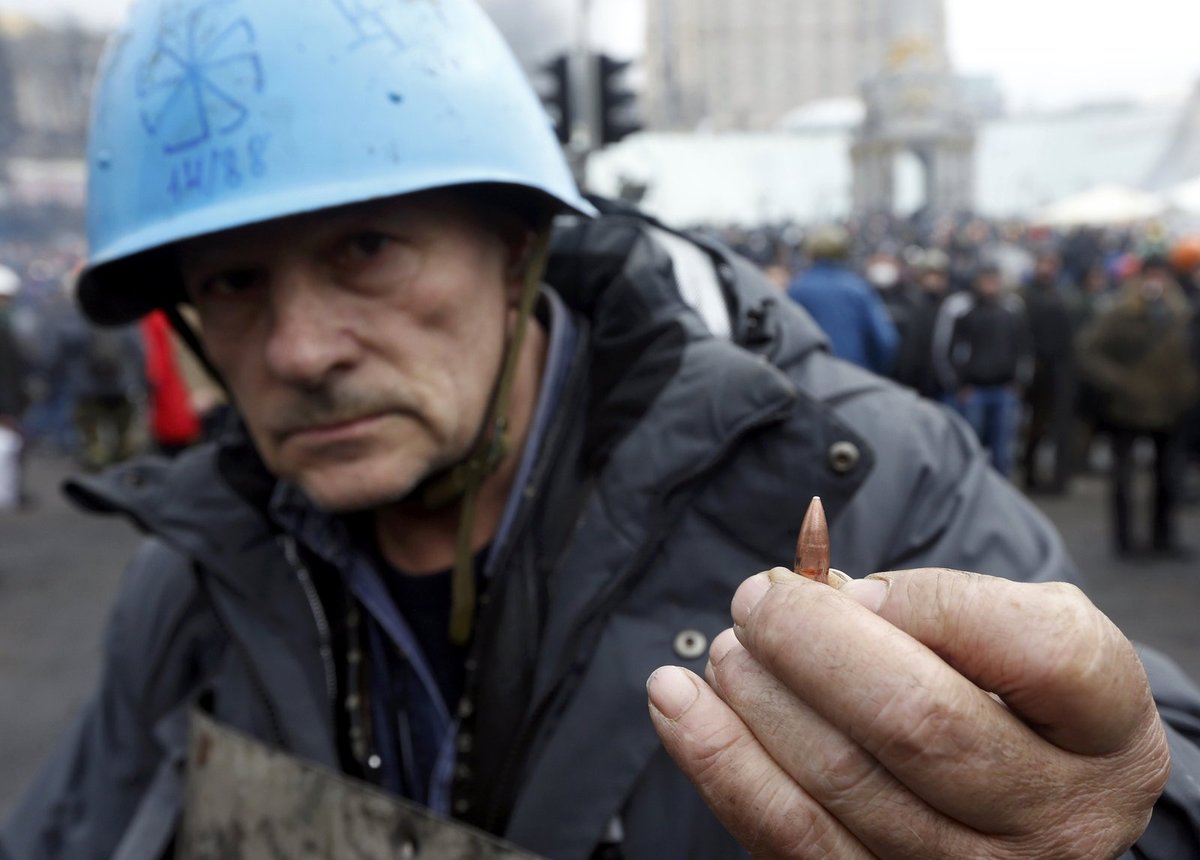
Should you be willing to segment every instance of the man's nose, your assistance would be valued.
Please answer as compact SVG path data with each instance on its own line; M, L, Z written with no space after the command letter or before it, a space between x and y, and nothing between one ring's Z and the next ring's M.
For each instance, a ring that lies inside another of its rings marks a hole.
M340 311L337 286L309 267L293 266L279 273L270 288L270 325L266 350L266 360L271 371L280 378L298 385L313 385L321 383L330 372L351 362L354 354L354 338Z

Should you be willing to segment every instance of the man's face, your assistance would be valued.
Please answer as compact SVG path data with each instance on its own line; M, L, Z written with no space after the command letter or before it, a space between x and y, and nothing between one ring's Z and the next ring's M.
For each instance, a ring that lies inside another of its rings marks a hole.
M1084 292L1091 294L1097 294L1102 293L1108 289L1108 279L1107 275L1103 269L1096 268L1092 268L1087 271L1084 281Z
M1055 283L1059 277L1060 273L1060 264L1058 258L1052 255L1042 255L1036 260L1035 269L1035 277L1040 283L1049 284Z
M925 270L920 276L919 284L924 291L933 295L939 295L945 292L948 285L948 281L944 272L936 270Z
M974 288L978 296L985 299L989 299L997 297L1002 291L1003 287L1003 283L1000 275L992 272L988 272L977 275Z
M1152 300L1160 297L1165 293L1170 275L1165 270L1158 268L1149 268L1143 271L1140 283L1143 296Z
M431 194L371 202L283 219L189 241L180 248L184 284L200 316L203 344L224 378L264 460L275 475L297 482L318 505L331 510L365 509L402 498L426 477L467 455L481 426L501 360L510 314L519 288L515 274L516 242L507 242L448 195Z

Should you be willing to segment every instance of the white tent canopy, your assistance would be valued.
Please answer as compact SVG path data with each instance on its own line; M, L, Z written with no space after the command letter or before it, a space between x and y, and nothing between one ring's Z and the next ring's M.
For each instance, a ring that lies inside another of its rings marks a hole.
M1173 207L1189 214L1200 215L1200 177L1196 177L1172 188L1166 194Z
M1162 196L1115 184L1102 184L1059 200L1040 210L1033 219L1036 223L1060 227L1087 226L1101 226L1125 224L1161 217L1168 211L1168 201Z

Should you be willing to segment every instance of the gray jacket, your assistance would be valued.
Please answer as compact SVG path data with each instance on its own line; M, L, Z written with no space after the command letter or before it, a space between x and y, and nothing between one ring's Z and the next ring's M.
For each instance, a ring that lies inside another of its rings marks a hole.
M585 333L559 418L527 486L505 558L478 627L477 712L489 715L469 728L479 738L455 795L469 800L467 817L538 853L557 858L587 858L608 835L620 834L625 858L721 858L743 856L662 750L646 715L644 680L659 665L676 662L701 671L706 655L680 656L680 633L698 632L709 640L728 625L728 600L745 575L790 560L798 524L811 495L826 500L835 564L850 573L938 564L1033 580L1075 577L1059 540L1047 522L989 468L967 427L943 410L829 355L817 327L746 264L719 248L659 241L641 219L617 214L561 233L547 278L575 312ZM169 462L146 460L73 485L74 497L95 510L124 513L150 534L127 571L109 629L102 687L0 833L0 845L12 858L161 857L179 819L185 709L198 700L222 721L316 762L338 767L324 612L308 571L290 562L262 509L262 492L238 449L207 447ZM1185 857L1197 847L1200 696L1176 670L1155 660L1150 666L1161 689L1176 760L1171 785L1143 843L1148 857ZM683 302L672 272L694 270L697 252L711 265L708 301ZM711 318L714 294L725 319Z

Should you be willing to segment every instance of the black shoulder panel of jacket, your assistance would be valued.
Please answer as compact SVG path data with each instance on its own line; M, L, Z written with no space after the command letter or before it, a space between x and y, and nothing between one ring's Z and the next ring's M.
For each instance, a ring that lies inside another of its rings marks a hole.
M695 234L673 230L627 204L592 197L602 216L595 219L567 219L554 235L546 275L547 282L589 326L590 380L587 445L594 465L603 465L609 453L642 418L679 369L687 344L715 337L680 293L670 253L651 235L655 228L688 240L710 258L731 318L731 342L783 369L815 350L828 348L823 333L802 309L782 296L757 268L715 240Z
M616 445L637 425L678 370L687 341L701 333L698 321L691 332L686 331L685 307L675 285L669 257L649 239L644 219L629 215L612 215L589 221L579 221L556 233L545 277L572 310L587 322L590 357L587 434L584 448L594 468L603 464Z

